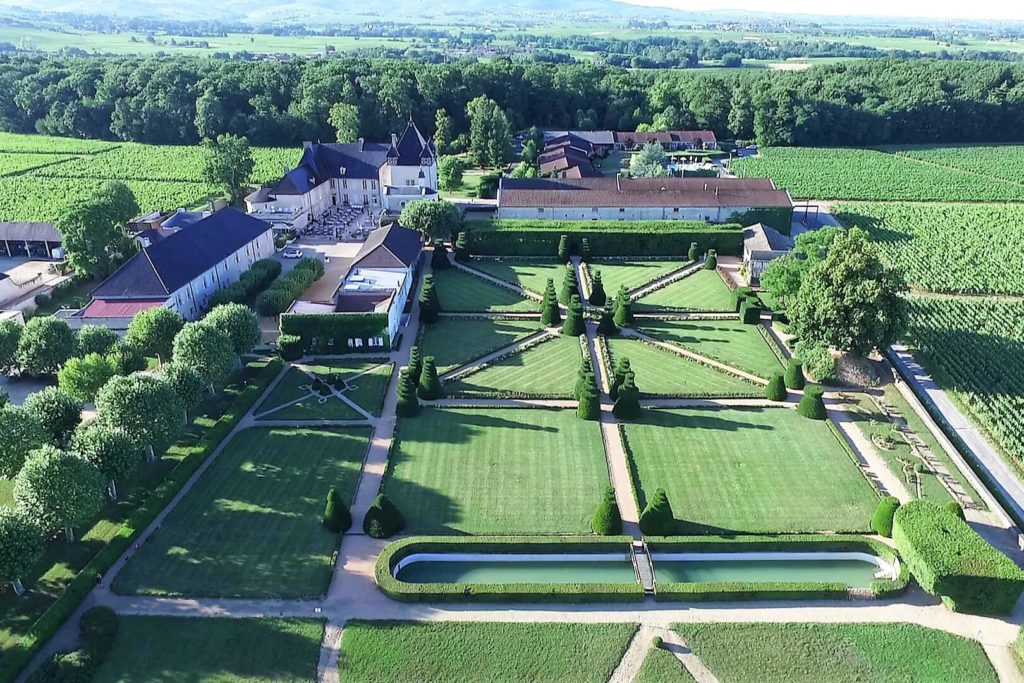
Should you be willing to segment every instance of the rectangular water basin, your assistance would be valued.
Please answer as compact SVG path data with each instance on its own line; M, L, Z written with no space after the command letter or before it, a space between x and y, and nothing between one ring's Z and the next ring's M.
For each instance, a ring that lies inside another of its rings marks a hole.
M655 571L656 581L660 583L816 583L823 582L844 584L851 588L869 588L874 578L894 578L897 570L879 557L859 552L748 552L744 553L655 553L651 555Z
M485 584L546 583L636 583L637 579L628 555L623 553L565 554L546 553L530 554L462 553L415 553L401 559L394 567L393 574L396 579L409 583L478 583Z

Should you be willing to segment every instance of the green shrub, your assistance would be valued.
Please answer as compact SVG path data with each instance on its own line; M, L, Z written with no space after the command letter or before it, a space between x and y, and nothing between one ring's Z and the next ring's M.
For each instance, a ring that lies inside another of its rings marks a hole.
M591 306L603 307L607 301L607 296L603 286L602 274L600 270L596 270L591 280L591 293L588 300Z
M603 309L601 315L597 328L597 334L607 336L613 336L618 334L618 328L614 321L614 310L610 304L606 304Z
M420 349L418 345L411 347L409 360L407 366L407 371L414 383L418 384L422 373L422 367L423 367Z
M561 321L561 316L557 297L552 279L548 277L544 294L540 309L541 313L541 324L545 327L553 327L558 325Z
M892 537L899 552L919 584L926 592L940 597L945 605L954 611L982 614L1009 614L1024 591L1024 572L1011 560L990 545L965 522L948 510L928 501L916 500L901 507L895 512Z
M740 307L743 302L752 291L751 287L741 286L732 292L732 310L738 313L740 312Z
M80 624L81 628L81 648L97 665L105 659L111 650L118 631L119 622L116 613L108 607L94 607L83 614Z
M412 417L418 414L419 410L419 404L417 396L417 385L406 368L401 372L397 386L397 396L396 415L399 417Z
M787 400L788 394L782 373L779 372L772 375L766 387L766 398L773 401L779 402Z
M615 299L613 320L616 325L620 327L624 327L632 326L634 321L632 304L632 300L628 294L624 289L621 289Z
M687 254L688 261L695 262L698 260L699 254L698 243L694 241L691 241Z
M619 389L625 380L627 374L631 374L632 372L628 357L622 356L617 359L613 373L613 377L610 384L609 393L610 398L614 401L618 398L618 393Z
M578 295L573 294L571 298L568 307L567 315L563 324L562 330L562 334L572 337L577 337L585 333L585 324L583 314L583 308Z
M795 357L791 357L788 363L785 374L785 383L787 388L795 390L800 390L804 389L806 382L802 367L802 362Z
M965 520L965 516L963 508L954 500L951 500L944 504L943 508L962 520Z
M423 286L419 298L419 317L421 322L425 324L432 324L437 320L441 307L435 287L434 279L432 274L427 274L424 278Z
M706 270L713 270L717 269L717 255L715 249L708 249L707 256L703 268Z
M635 374L631 371L625 374L623 381L618 388L617 395L613 407L613 413L619 420L635 420L640 418L642 414L642 409L639 402L639 391L635 383Z
M302 339L296 335L286 334L280 334L277 340L278 351L282 359L288 361L292 361L300 359L304 352Z
M443 395L443 389L438 376L435 360L433 356L426 356L423 360L423 365L417 389L417 396L424 400L436 400Z
M818 382L825 382L834 379L835 369L835 360L827 347L820 344L813 344L803 341L796 343L794 351L796 356L800 358L803 363L803 368Z
M563 263L569 263L569 248L568 235L562 234L559 238L556 253L558 260Z
M563 304L568 304L573 296L578 296L579 292L578 281L575 269L570 264L566 268L558 298L558 301Z
M580 257L582 262L587 263L591 260L592 256L592 252L588 238L585 237L580 240Z
M740 319L743 324L753 325L760 322L761 314L761 309L755 302L751 302L749 299L743 301L740 306Z
M373 538L388 538L401 531L405 525L405 521L397 507L383 494L378 495L364 517L363 529L366 534Z
M887 538L892 538L893 518L897 510L901 506L899 500L892 496L881 499L871 519L871 526L874 531L880 535Z
M329 349L331 353L340 354L357 351L362 351L369 346L369 339L381 338L386 348L390 344L387 313L352 313L341 315L334 313L314 313L312 314L285 314L280 317L280 330L282 334L291 334L302 338L303 350L315 353L324 353ZM364 347L348 347L349 339L362 339Z
M592 528L595 533L605 536L622 534L622 520L615 496L615 489L608 485L599 504L592 521Z
M660 649L663 644L663 639L659 636L655 636L652 640L652 647L655 649Z
M587 373L584 379L584 384L580 392L578 400L577 415L580 419L592 421L596 421L600 419L600 396L596 384L596 379L594 373Z
M583 356L578 370L576 383L573 390L573 398L578 400L583 395L588 383L594 384L593 380L588 379L588 376L594 375L591 359L587 356Z
M797 409L799 414L810 419L819 420L826 420L827 414L823 398L823 389L817 385L810 385L805 388L803 396L798 404Z
M664 489L658 488L640 516L639 525L641 532L646 535L659 536L672 536L675 531L675 521L673 512Z
M334 533L342 533L346 531L351 527L352 521L350 512L338 493L336 489L332 487L328 492L326 502L322 523L329 530Z

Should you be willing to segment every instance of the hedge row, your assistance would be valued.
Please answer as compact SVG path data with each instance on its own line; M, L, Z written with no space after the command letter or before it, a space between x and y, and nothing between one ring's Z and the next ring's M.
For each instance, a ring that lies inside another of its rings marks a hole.
M242 274L239 280L216 292L211 299L210 308L223 304L232 303L249 304L280 275L282 267L280 262L270 259L262 259L255 262L249 269Z
M894 515L893 540L918 582L927 593L939 596L947 607L954 611L984 614L1009 614L1024 591L1024 573L1014 562L990 545L965 522L952 512L931 502L919 500L903 505Z
M324 354L329 353L337 354L372 351L376 348L389 349L391 341L388 337L388 315L381 313L326 313L324 314L286 314L281 316L279 324L281 335L292 335L300 339L302 348L307 352ZM379 337L384 338L384 347L369 347L367 340ZM364 347L350 349L347 344L347 339L362 339Z
M300 260L293 269L286 274L275 279L266 290L255 297L254 306L259 314L265 316L279 315L284 311L307 289L324 274L325 270L324 262L316 258L306 257Z
M737 224L714 225L692 221L646 221L630 222L608 221L555 221L497 220L472 224L467 231L468 246L472 254L511 256L550 256L556 254L561 234L569 234L570 250L578 254L582 240L587 239L593 256L681 256L686 255L691 242L697 242L700 254L714 248L720 255L742 255L742 228Z
M49 640L77 608L111 566L115 563L134 540L150 523L241 419L280 370L281 362L275 359L260 369L230 407L191 450L186 457L174 467L124 523L113 538L96 554L68 584L51 606L37 619L19 645L5 653L0 661L0 682L12 681L29 662L39 648Z
M644 601L644 591L638 583L520 583L498 584L432 583L405 583L394 578L393 570L400 560L414 553L451 551L469 552L534 553L540 552L597 553L621 552L625 562L632 539L625 536L597 537L461 537L435 536L405 538L390 544L379 554L374 576L382 592L396 600L406 602L476 602L493 603L516 602L611 602Z

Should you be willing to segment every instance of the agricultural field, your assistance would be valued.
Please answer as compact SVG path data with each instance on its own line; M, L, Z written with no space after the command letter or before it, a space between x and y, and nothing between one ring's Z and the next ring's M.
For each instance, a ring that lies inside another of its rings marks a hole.
M690 350L712 359L767 379L775 373L783 371L782 364L756 326L743 324L737 320L665 320L641 319L639 329L643 333L655 338Z
M403 683L410 681L516 682L565 681L601 683L607 681L618 664L636 628L636 624L562 624L351 621L346 624L339 659L340 680L344 682L367 681Z
M421 326L419 344L421 357L433 356L439 372L443 373L515 342L540 330L539 321L531 320L483 318L443 318L434 324Z
M954 201L971 202L994 201L1024 201L1024 183L1019 179L1015 182L989 175L927 163L905 156L875 150L847 148L788 148L776 147L762 149L758 156L734 160L732 169L741 177L771 177L779 188L787 189L795 199L887 201Z
M173 681L207 681L217 683L303 683L315 680L325 622L311 619L270 619L200 618L121 615L113 649L92 680L96 683L154 680Z
M844 225L864 228L879 247L885 260L905 273L909 284L917 289L946 293L995 294L1024 294L1024 272L1020 267L1020 246L1024 241L1024 206L1001 204L973 204L843 203L835 207L834 214Z
M626 262L596 261L585 265L592 281L595 272L600 272L604 289L608 297L613 297L618 291L620 286L624 286L628 291L632 291L650 282L689 265L690 261L680 260L669 261Z
M625 434L639 480L638 495L642 503L658 487L665 489L682 533L866 531L879 497L826 423L809 420L790 408L772 408L737 408L646 410L641 421L625 425Z
M763 388L741 378L642 341L619 338L609 338L606 343L610 353L612 366L622 357L630 359L631 368L636 375L636 383L643 397L669 396L674 397L762 397L765 393Z
M525 298L513 291L453 267L434 273L435 285L442 312L529 312L534 313L539 310L540 302Z
M590 533L590 518L608 481L600 429L596 423L579 420L573 410L543 409L523 409L423 408L418 417L399 421L394 447L382 490L400 508L407 522L405 533L507 534Z
M698 270L690 275L637 299L635 306L636 312L650 312L656 310L663 310L729 312L733 310L731 292L717 272L708 270Z
M925 683L994 682L998 679L982 647L976 642L944 632L909 624L827 624L765 623L761 624L688 624L675 627L698 657L720 680L768 683L815 683L822 681L849 683L860 681L900 681Z
M332 568L330 560L339 538L322 527L320 519L328 490L334 486L349 505L368 444L369 429L321 430L297 428L252 428L239 432L164 522L162 527L118 574L114 586L120 593L225 597L293 598L319 596L327 588Z
M1024 182L1024 145L916 145L901 147L884 147L885 151L934 164L973 172L1017 183Z
M446 396L487 397L514 397L571 398L576 379L575 369L580 365L581 347L578 338L556 336L502 359L494 361L484 368L445 384Z

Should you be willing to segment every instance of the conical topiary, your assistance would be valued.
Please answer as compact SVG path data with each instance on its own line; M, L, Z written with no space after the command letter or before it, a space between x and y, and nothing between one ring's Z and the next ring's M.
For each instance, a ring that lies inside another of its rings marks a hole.
M583 262L587 263L591 260L592 256L591 249L588 238L581 238L580 251L580 257Z
M876 508L871 520L871 528L880 535L887 538L892 538L893 519L896 512L900 505L899 499L892 497L886 497L881 500Z
M412 417L418 414L419 410L419 404L416 393L416 384L412 379L408 371L403 370L400 375L397 390L397 396L396 415L400 417Z
M593 374L593 369L591 361L588 356L584 356L581 361L578 371L576 384L574 386L573 397L577 399L581 397L583 389L585 388L588 374Z
M616 298L613 319L614 323L620 327L626 326L627 327L632 325L634 320L632 306L632 300L623 288Z
M577 416L581 419L585 420L596 421L600 419L600 396L596 384L596 376L592 373L587 373L583 386L581 389L577 411Z
M397 507L383 494L379 494L376 498L364 517L363 526L364 533L373 538L387 538L401 531L405 525L405 521Z
M623 356L617 361L613 371L613 378L609 388L609 396L614 402L618 397L618 391L625 379L626 375L632 372L629 359Z
M558 299L562 304L568 304L572 296L579 294L578 280L575 269L570 264L566 269Z
M443 270L450 267L450 263L447 248L442 240L435 240L433 246L433 250L431 258L431 265L433 270Z
M351 526L352 520L351 515L341 498L336 489L332 487L328 492L323 520L323 524L326 528L334 533L342 533L348 530Z
M421 323L429 324L435 322L441 309L435 288L434 278L432 274L427 274L424 278L423 287L420 294L419 301L420 310L419 311Z
M785 401L788 395L783 376L781 372L777 372L772 375L766 387L766 396L769 400L778 402Z
M561 315L552 279L548 278L543 299L541 306L541 324L545 327L555 327L561 323Z
M470 253L468 242L468 230L463 230L459 232L454 244L455 260L461 262L469 261Z
M559 239L556 255L559 261L563 263L569 263L569 248L568 235L562 234Z
M798 413L807 418L817 420L826 420L827 414L823 399L823 389L817 385L809 385L804 390L804 394L797 406Z
M607 301L607 296L603 286L602 276L600 270L596 270L591 280L591 293L588 301L593 306L604 306Z
M592 520L592 530L599 535L617 535L622 533L622 520L615 496L615 489L608 485Z
M715 270L717 267L717 257L715 249L709 249L707 253L707 257L704 264L704 270Z
M806 380L802 368L802 362L793 356L789 361L785 374L785 384L789 389L798 390L802 390L806 385Z
M698 246L697 242L691 242L687 255L688 260L692 262L696 262L698 260L699 254Z
M585 324L583 314L583 308L578 295L573 295L570 300L567 314L562 329L562 333L567 336L577 337L585 332Z
M433 356L426 356L423 360L423 367L417 389L417 395L420 399L427 400L436 400L443 395L443 388L438 376L435 360Z
M417 345L410 348L410 355L407 367L407 371L412 380L416 384L418 384L422 369L422 360L419 346Z
M611 304L606 304L602 311L600 319L597 328L597 333L601 335L610 336L617 335L619 330L614 321L614 312Z
M674 515L668 500L666 492L662 488L658 488L647 504L640 516L639 525L641 532L646 535L661 536L669 536L675 533L675 522Z
M635 383L635 374L631 371L626 374L622 383L618 390L618 395L613 406L613 413L619 420L635 420L640 418L641 414L641 407L639 401L639 392Z

